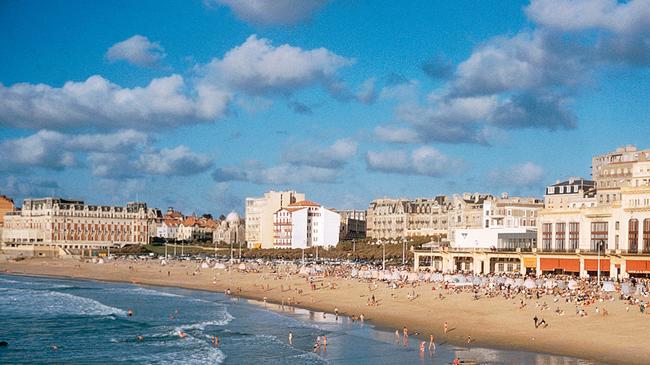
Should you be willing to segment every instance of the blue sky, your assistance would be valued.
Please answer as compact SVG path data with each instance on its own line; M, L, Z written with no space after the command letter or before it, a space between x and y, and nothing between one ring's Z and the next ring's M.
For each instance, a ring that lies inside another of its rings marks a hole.
M646 149L650 122L650 0L618 2L614 0L450 1L199 0L195 1L3 1L0 10L0 192L19 200L30 196L59 195L95 203L118 204L138 199L163 209L171 205L191 213L243 211L243 199L273 189L295 189L328 206L339 208L365 208L370 200L380 197L422 197L467 192L490 192L541 196L545 185L570 176L588 176L591 156L628 143Z

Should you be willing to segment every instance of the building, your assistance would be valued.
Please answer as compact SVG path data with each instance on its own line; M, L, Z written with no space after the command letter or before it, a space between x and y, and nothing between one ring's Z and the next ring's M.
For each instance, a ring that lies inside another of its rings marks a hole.
M447 196L439 196L433 199L420 198L415 200L382 198L372 201L367 211L367 223L366 236L373 239L398 239L407 237L426 236L448 236L448 214L450 206Z
M12 199L4 195L0 195L0 228L3 227L4 223L4 217L6 213L14 212L15 208L14 203Z
M317 203L303 200L290 204L286 207L282 208L275 212L273 219L274 227L274 236L273 247L278 248L306 248L315 246L326 247L335 246L339 241L340 224L341 220L340 215L335 211L325 208Z
M178 241L191 242L200 241L204 242L208 241L212 242L214 231L218 229L219 223L211 218L203 217L198 217L193 215L187 217L178 225L177 238Z
M40 199L25 199L19 211L7 213L4 222L3 243L8 247L31 246L56 246L64 249L105 248L109 246L121 246L133 244L148 244L150 235L148 222L150 213L145 203L133 202L123 206L112 206L90 205L78 200L68 200L60 198L44 198Z
M270 248L274 247L274 214L280 209L286 207L295 202L305 200L305 195L294 191L271 191L266 193L263 197L251 198L246 198L245 217L245 239L249 247L254 248Z
M168 218L165 218L156 228L156 237L164 239L166 241L176 241L178 237L178 232L180 223L182 223L177 220Z
M484 226L477 228L456 228L450 246L457 248L478 248L496 250L513 250L518 249L530 252L536 246L537 230L536 224L539 212L545 204L540 200L535 198L515 197L509 197L508 193L503 193L501 198L490 197L483 200L480 220ZM471 222L474 226L475 219ZM472 209L472 213L477 210Z
M245 236L246 232L245 221L241 219L237 213L233 211L227 215L226 219L220 222L218 228L213 233L213 243L222 243L238 245L245 243Z
M366 236L366 211L362 210L341 210L336 212L341 216L339 239L343 240L364 239Z

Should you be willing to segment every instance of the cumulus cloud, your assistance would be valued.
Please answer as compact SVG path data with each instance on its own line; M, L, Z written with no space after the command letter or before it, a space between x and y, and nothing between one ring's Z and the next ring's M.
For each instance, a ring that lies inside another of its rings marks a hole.
M420 142L420 136L415 130L407 128L403 128L391 126L379 126L374 129L374 133L376 137L383 141L387 142L396 143L416 143Z
M307 20L329 0L204 0L209 5L221 5L228 6L238 18L250 23L258 25L290 25Z
M340 171L333 168L317 167L305 165L295 165L288 163L283 163L273 166L267 167L255 161L247 163L244 167L221 167L216 169L212 174L213 179L218 182L237 181L251 182L257 184L286 185L284 184L315 183L330 183L335 181L339 175Z
M315 146L314 144L305 144L301 143L293 145L283 153L282 158L285 162L296 165L302 165L315 167L332 168L340 168L356 155L358 146L355 141L346 138L337 140L331 145L324 147Z
M254 95L275 94L289 94L299 89L319 83L324 84L332 82L340 68L353 64L353 60L340 56L324 48L306 50L286 44L275 47L268 39L260 38L252 34L244 43L227 52L222 59L215 59L202 68L205 82L211 84L227 84L230 88Z
M149 67L154 66L163 58L166 56L164 50L158 42L151 42L147 37L140 35L135 35L125 40L117 43L110 47L106 53L106 57L110 62L123 61L136 65Z
M184 176L197 174L206 171L212 167L213 161L209 156L193 152L185 146L181 145L174 148L152 149L141 153L137 156L126 153L90 153L89 158L91 165L93 175L105 178L118 179L132 178L146 176Z
M369 170L383 172L410 175L420 175L434 177L439 177L456 173L458 169L462 168L463 162L459 159L451 158L434 148L427 146L422 146L410 152L403 150L368 151L366 155L366 163Z
M148 138L144 133L132 130L123 130L112 133L102 134L82 134L76 135L47 130L42 130L29 136L3 141L0 146L3 152L0 156L0 171L24 170L29 168L38 167L49 169L58 170L79 165L74 153L81 152L93 152L130 151L147 143Z
M62 189L56 181L32 177L26 178L13 175L8 175L0 178L0 190L3 194L13 198L15 204L20 205L23 198L35 197L56 196L62 194Z
M517 164L503 169L495 169L487 173L487 181L494 186L502 186L516 188L530 188L540 186L545 176L545 170L540 166L531 162L526 162L521 164Z
M146 87L123 88L95 74L83 82L69 81L59 88L43 84L18 83L8 87L0 84L0 125L19 128L40 129L64 129L94 126L102 128L124 128L147 129L176 126L199 121L211 121L223 115L230 99L229 93L214 87L205 85L198 87L192 96L188 95L183 77L179 75L153 79Z

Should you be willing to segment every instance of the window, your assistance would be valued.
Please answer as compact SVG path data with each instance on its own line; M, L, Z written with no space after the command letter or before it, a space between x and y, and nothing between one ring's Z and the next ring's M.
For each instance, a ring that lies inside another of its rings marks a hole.
M590 245L592 251L597 251L599 245L602 241L604 246L603 248L607 248L608 238L608 222L591 222L591 241Z
M544 223L542 227L542 249L545 250L551 250L552 234L552 224L550 223Z
M637 219L630 219L628 225L628 252L633 253L638 253L638 239L639 223Z
M650 253L650 219L648 218L647 218L643 220L643 253Z
M569 225L569 250L574 250L578 249L579 245L579 222L570 222Z
M565 241L566 227L566 223L556 223L556 227L555 246L556 250L561 250L561 251L565 250Z

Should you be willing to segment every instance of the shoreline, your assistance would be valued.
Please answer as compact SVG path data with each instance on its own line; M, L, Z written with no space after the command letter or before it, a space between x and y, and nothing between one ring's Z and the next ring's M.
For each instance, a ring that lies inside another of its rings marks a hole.
M625 313L624 303L608 303L609 318L576 318L572 316L556 317L550 312L544 314L551 326L545 329L532 329L532 316L539 315L530 305L525 316L508 300L500 298L472 300L468 294L454 294L441 301L433 296L426 286L416 288L419 298L413 302L400 299L410 288L393 290L399 297L389 299L390 290L383 288L372 291L383 304L376 307L366 307L367 296L371 295L367 284L351 280L327 278L336 282L338 288L334 290L321 288L311 293L304 279L295 277L290 280L266 278L266 284L272 286L267 290L257 286L264 274L221 272L211 269L204 269L197 275L188 275L195 265L181 262L169 267L152 264L113 262L101 265L56 259L29 259L18 262L0 261L0 270L6 274L71 279L85 279L107 282L136 284L217 292L223 292L230 287L233 296L281 305L286 297L295 297L297 302L290 306L332 314L337 307L341 315L358 315L362 313L375 328L388 331L408 326L412 333L419 332L418 338L428 341L428 334L434 334L437 344L447 343L454 346L467 347L465 339L470 334L473 340L470 346L505 350L524 351L570 357L607 363L644 364L650 354L650 340L643 330L647 327L638 320L650 320L635 313ZM446 319L452 329L445 335L441 327ZM294 289L279 291L281 285L291 285ZM622 315L629 315L631 321L617 321ZM300 295L295 292L299 287L307 292ZM638 335L628 330L634 327ZM567 319L564 324L558 318Z

